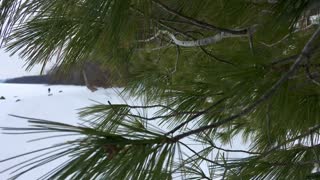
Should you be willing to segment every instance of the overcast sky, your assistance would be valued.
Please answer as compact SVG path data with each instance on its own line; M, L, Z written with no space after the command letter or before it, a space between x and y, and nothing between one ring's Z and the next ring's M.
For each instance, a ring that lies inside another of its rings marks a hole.
M6 79L10 78L23 76L28 75L39 75L41 67L40 65L39 65L35 67L30 71L25 71L25 66L24 68L25 61L21 59L16 55L12 56L8 55L11 53L6 52L2 49L0 49L0 80L2 79Z

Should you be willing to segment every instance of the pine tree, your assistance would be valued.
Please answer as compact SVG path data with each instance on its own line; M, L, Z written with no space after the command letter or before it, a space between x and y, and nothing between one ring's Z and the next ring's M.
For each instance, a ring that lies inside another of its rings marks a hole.
M60 66L61 70L65 71L88 60L97 61L120 75L126 83L124 93L143 99L143 105L119 104L106 103L85 108L80 112L80 116L91 120L82 126L76 126L44 120L22 117L29 120L33 128L2 128L6 131L30 132L36 130L40 133L53 132L80 134L78 139L31 152L24 155L42 152L49 152L23 162L16 167L15 178L42 165L61 157L70 156L70 160L44 175L41 179L244 179L319 179L320 147L319 135L320 95L319 53L320 31L319 25L310 22L310 17L319 13L319 3L315 0L232 0L224 1L202 0L140 0L27 0L2 0L0 11L0 29L2 44L10 52L17 53L29 63L28 69L39 63L44 65L55 56ZM217 146L218 142L228 144L238 136L251 144L248 150L227 149ZM187 141L202 145L202 151L195 151ZM152 117L136 112L158 110ZM165 132L151 125L164 126L169 130ZM231 158L233 153L246 154L239 158Z

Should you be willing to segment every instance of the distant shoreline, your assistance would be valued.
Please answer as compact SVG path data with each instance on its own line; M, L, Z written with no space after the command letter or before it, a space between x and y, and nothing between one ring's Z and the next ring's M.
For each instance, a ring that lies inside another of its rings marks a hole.
M14 78L7 79L2 83L8 83L25 84L49 84L49 77L46 75L42 75L38 76L25 76Z
M51 78L53 77L49 75L35 75L33 76L25 76L7 79L2 81L0 83L11 84L35 84L54 85L71 85L84 86L85 84L79 79L74 80L58 79Z
M34 84L53 85L71 85L82 86L86 86L86 85L83 79L79 78L76 77L72 79L64 78L54 78L50 75L34 75L32 76L25 76L13 78L6 79L2 79L1 78L0 83L9 84Z

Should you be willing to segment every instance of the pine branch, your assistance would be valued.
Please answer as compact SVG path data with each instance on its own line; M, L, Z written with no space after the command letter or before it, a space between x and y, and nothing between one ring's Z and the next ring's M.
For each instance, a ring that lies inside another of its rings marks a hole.
M235 66L235 64L229 61L222 59L211 53L206 50L203 46L199 46L199 47L202 51L203 52L210 57L220 62L231 65ZM192 36L187 34L186 33L179 30L170 26L166 25L165 24L160 22L162 24L160 25L165 25L165 28L168 28L169 30L173 30L173 32L175 32L186 38L189 38L194 40L196 39Z
M287 79L293 75L301 63L305 60L306 60L310 59L312 55L311 52L312 48L312 44L317 40L320 35L320 26L314 33L308 41L304 47L300 55L299 56L290 68L289 71L284 74L272 87L255 102L240 112L235 115L231 116L227 118L212 124L211 125L203 126L197 129L175 136L173 139L177 141L191 135L195 134L211 129L216 128L222 125L230 122L235 120L236 119L244 116L251 112L258 106L264 102L272 96L276 91Z
M190 38L194 40L195 38L173 27L168 25L163 22L162 21L164 20L159 20L151 16L149 18L158 24L166 29L181 35L187 38ZM199 46L199 47L204 53L218 61L224 63L234 65L234 64L226 60L221 59L205 50L202 46ZM130 9L139 14L143 16L145 16L145 14L143 12L136 8L131 6ZM159 31L153 36L149 38L153 39L153 37L158 37L160 35ZM147 41L149 39L148 37ZM143 39L142 41L144 41Z

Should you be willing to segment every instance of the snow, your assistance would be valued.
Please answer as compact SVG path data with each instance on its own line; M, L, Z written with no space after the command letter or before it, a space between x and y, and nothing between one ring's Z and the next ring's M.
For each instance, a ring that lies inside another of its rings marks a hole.
M320 15L318 14L316 15L310 16L310 18L309 18L311 22L311 24L320 24Z
M100 89L93 93L85 87L79 86L65 86L59 85L55 86L39 85L11 84L0 84L0 97L4 96L5 100L0 100L0 127L26 127L26 120L8 116L11 114L28 117L50 120L73 124L79 123L79 119L77 113L79 108L81 108L95 104L92 100L107 103L108 100L112 103L119 103L124 101L118 96L116 91L112 89ZM55 142L61 142L61 138L50 140L50 142L46 141L42 141L29 143L27 141L35 138L34 135L14 135L0 134L0 141L1 145L0 154L0 160L40 148L51 146ZM31 172L18 179L27 180L32 180L45 172L49 166ZM14 160L3 163L0 163L0 171L18 163ZM4 180L11 176L7 173L0 173L0 179ZM52 96L48 96L48 88L51 89Z

